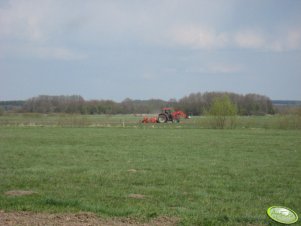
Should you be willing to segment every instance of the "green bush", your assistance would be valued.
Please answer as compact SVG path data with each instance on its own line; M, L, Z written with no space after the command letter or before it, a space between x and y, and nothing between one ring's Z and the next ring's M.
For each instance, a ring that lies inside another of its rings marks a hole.
M217 128L222 129L226 127L227 124L230 128L234 128L236 123L237 108L235 104L230 100L229 96L225 95L220 97L216 97L213 101L213 103L209 111L209 115L212 116L211 124L213 128Z

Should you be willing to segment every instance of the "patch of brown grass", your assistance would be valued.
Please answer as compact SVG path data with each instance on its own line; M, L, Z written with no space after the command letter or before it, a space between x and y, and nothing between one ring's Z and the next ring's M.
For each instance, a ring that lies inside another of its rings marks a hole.
M37 226L97 226L95 225L102 226L175 226L179 220L176 218L166 217L162 217L156 218L146 223L141 223L134 219L126 218L122 218L102 219L92 213L63 214L34 213L32 212L8 212L0 211L0 225L11 226L19 225L22 226L24 225Z
M5 195L10 196L23 196L36 194L36 192L28 190L10 190L12 191L8 191L4 193Z
M143 199L147 196L140 194L129 194L128 197L130 198L139 199Z

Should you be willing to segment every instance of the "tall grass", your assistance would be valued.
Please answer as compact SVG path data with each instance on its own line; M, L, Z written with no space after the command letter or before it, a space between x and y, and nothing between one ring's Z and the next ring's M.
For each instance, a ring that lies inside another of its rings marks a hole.
M30 114L5 114L0 117L0 126L12 126L31 127L36 126L59 127L147 127L172 128L176 127L191 128L217 128L214 116L194 116L190 119L182 119L180 123L146 124L140 123L143 117L140 115L88 115L66 114L52 114L48 115L42 114ZM256 128L273 129L292 129L297 130L301 129L301 114L280 114L278 115L256 116L227 116L224 127L226 129Z
M288 130L292 129L297 130L301 129L301 116L297 115L277 115L273 116L239 116L235 117L229 116L227 120L224 129L245 128L253 128L274 129L283 129ZM207 117L198 117L193 120L194 121L188 124L195 124L202 128L216 128L215 124L215 120L213 116L209 116Z

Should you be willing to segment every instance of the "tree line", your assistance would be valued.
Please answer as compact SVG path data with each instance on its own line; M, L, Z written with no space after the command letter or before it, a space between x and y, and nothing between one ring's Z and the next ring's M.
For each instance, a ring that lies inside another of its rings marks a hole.
M242 95L234 93L226 92L207 92L205 93L193 93L180 99L176 104L177 107L183 109L184 111L191 112L196 115L201 115L205 114L211 107L215 99L220 97L227 96L234 105L236 105L237 110L237 114L242 115L257 115L274 114L275 112L272 102L268 97L262 95L256 94L250 94Z
M46 113L67 113L90 114L145 114L158 113L162 107L171 107L195 115L205 115L211 107L215 99L219 97L225 96L229 97L230 101L236 106L238 115L255 115L274 114L274 110L272 102L268 97L262 95L254 94L240 95L240 94L224 92L208 92L202 93L193 93L178 100L174 99L171 99L167 101L159 99L141 100L134 100L127 98L119 103L112 100L86 100L78 95L65 96L67 95L57 96L42 95L31 98L25 101L20 110L23 112Z

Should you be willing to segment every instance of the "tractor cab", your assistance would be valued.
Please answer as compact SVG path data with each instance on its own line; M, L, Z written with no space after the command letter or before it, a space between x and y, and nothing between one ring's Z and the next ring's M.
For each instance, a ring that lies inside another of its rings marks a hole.
M166 107L161 110L165 113L170 113L174 111L172 108L171 108Z
M160 114L164 114L166 117L168 122L169 121L173 121L173 115L171 114L175 111L171 108L166 108L168 107L162 109L162 113Z

